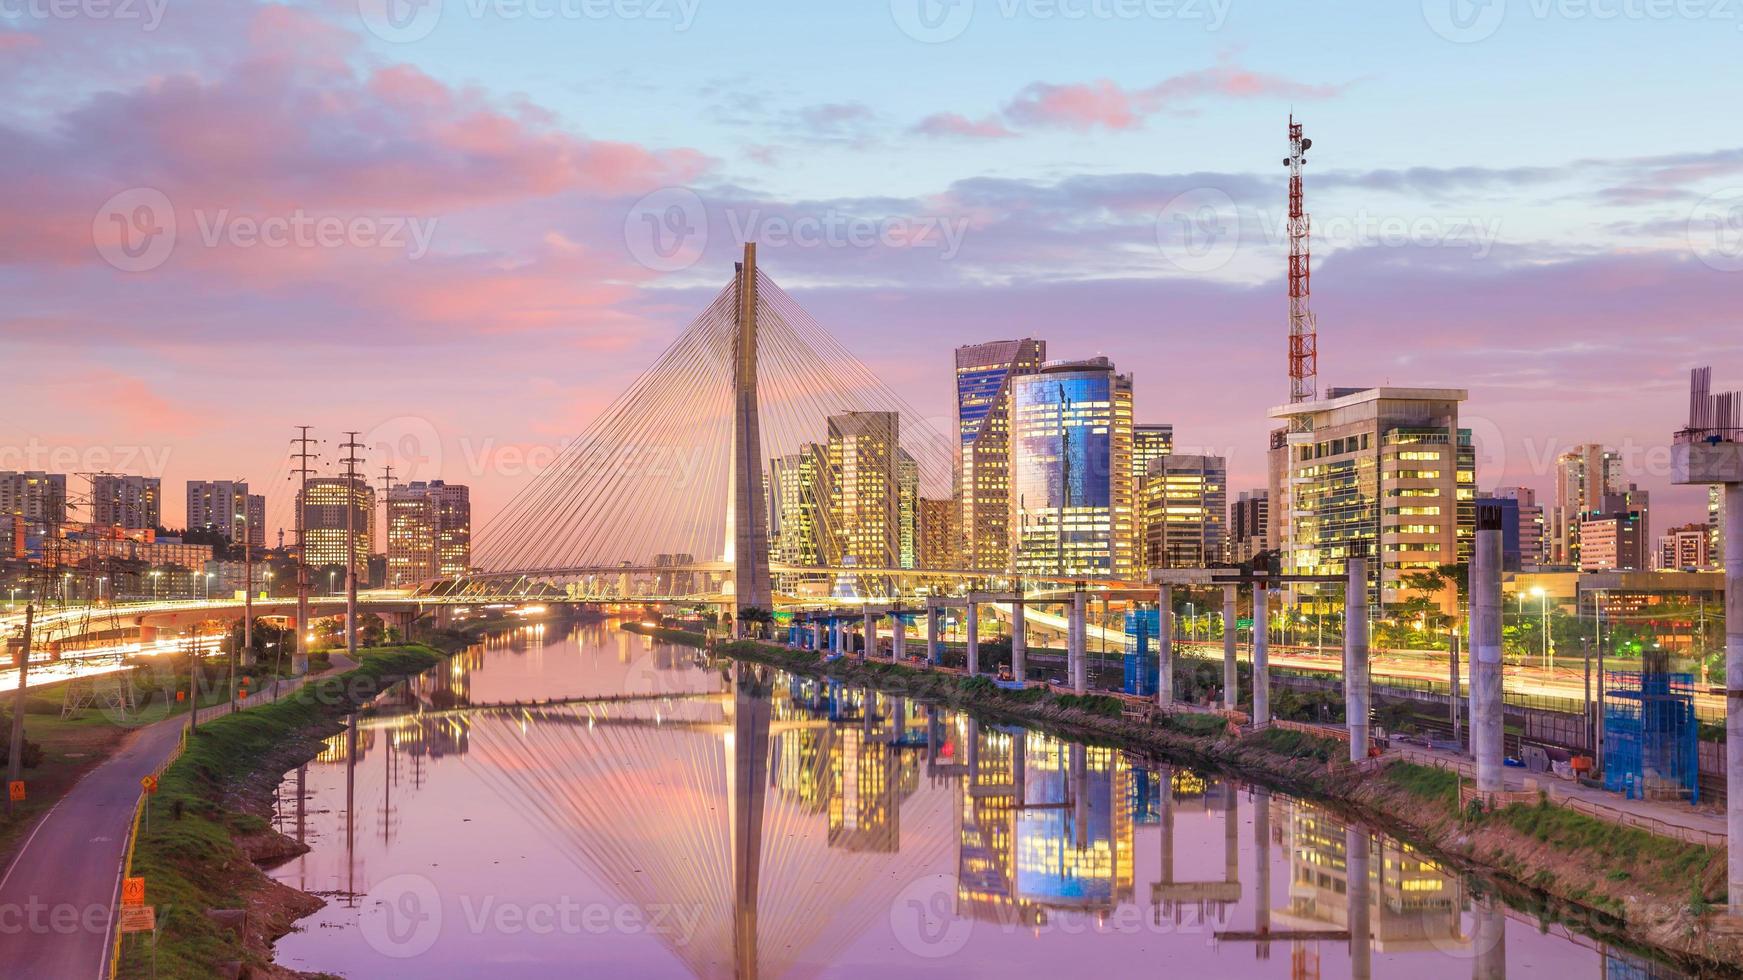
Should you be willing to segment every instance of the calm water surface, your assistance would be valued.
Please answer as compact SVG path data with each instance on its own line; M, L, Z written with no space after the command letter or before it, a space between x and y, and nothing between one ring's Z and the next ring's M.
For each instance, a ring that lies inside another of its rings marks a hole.
M532 627L490 639L399 692L281 785L277 826L313 849L273 874L330 902L277 946L281 965L354 977L837 977L1150 975L1196 977L1641 977L1673 974L1504 908L1402 844L1282 795L893 698L792 677L760 667L703 663L698 653L599 625ZM528 707L485 707L546 698L567 703Z

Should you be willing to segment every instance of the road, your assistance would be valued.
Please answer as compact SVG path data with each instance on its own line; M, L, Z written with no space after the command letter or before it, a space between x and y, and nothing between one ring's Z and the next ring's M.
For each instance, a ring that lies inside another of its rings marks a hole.
M183 715L153 723L128 736L116 753L85 775L61 801L40 819L0 879L0 961L8 978L98 978L107 977L112 909L118 904L121 866L143 777L154 772L173 752L187 723ZM228 703L201 710L202 721L228 713ZM343 656L335 656L329 673L352 666ZM245 707L265 702L271 691L250 696ZM281 697L309 679L280 686Z

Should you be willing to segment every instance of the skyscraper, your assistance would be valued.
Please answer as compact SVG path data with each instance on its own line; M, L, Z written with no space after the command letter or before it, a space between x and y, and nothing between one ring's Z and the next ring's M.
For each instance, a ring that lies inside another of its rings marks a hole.
M1010 533L1016 569L1020 574L1128 578L1136 572L1135 496L1130 461L1132 450L1132 377L1118 374L1109 358L1099 357L1087 360L1048 362L1037 372L1013 377L1010 400Z
M1009 523L1012 505L1009 485L1011 466L1009 423L1010 394L1013 378L1038 371L1046 356L1046 341L1022 338L961 347L955 351L958 445L957 495L961 508L959 527L964 540L959 553L964 568L1003 572L1010 568L1012 555Z
M1223 559L1227 502L1226 458L1202 455L1168 455L1152 461L1140 495L1144 548L1144 563L1147 568L1205 568Z
M1458 406L1468 395L1463 389L1384 388L1333 388L1321 399L1271 409L1271 418L1307 417L1308 431L1293 431L1274 441L1270 472L1271 519L1285 572L1342 575L1347 557L1360 554L1370 558L1370 580L1381 605L1404 598L1403 579L1411 573L1461 561L1468 555L1475 527L1475 457L1468 429L1458 428ZM1457 599L1444 589L1440 598L1450 607ZM1279 487L1289 487L1289 496L1281 497Z
M919 502L920 526L920 542L919 567L927 569L960 569L960 536L957 524L960 509L954 499L921 498Z
M899 417L895 412L850 412L828 417L828 457L831 497L831 523L840 565L873 568L896 568L900 560Z
M1269 549L1269 494L1264 488L1240 492L1239 497L1230 507L1227 556L1229 560L1237 563L1250 561L1254 556Z
M28 528L39 535L46 526L64 524L66 520L66 475L36 471L22 472L0 471L0 516L9 516L17 519L14 523L14 533L21 534Z
M355 564L360 581L366 572L375 528L375 492L362 478L351 482L343 477L319 477L308 480L306 499L300 490L297 496L297 506L303 509L304 544L308 566L346 566L347 505L353 510L356 533Z
M110 474L97 474L92 479L92 521L95 525L133 530L152 529L161 526L161 478Z
M387 567L386 584L391 588L407 588L426 580L462 577L469 572L471 553L469 487L439 481L418 481L391 487L387 493Z
M1516 501L1518 517L1518 547L1520 555L1520 569L1533 570L1548 563L1548 540L1549 522L1544 512L1544 508L1537 503L1535 490L1524 487L1497 487L1490 496L1499 499Z
M832 554L829 544L830 496L826 475L828 464L826 447L805 442L797 453L771 459L768 487L770 506L771 556L775 561L791 565L818 566L827 564Z
M1149 472L1152 461L1170 455L1173 450L1173 424L1159 424L1133 424L1132 474L1135 488L1141 488Z
M913 569L918 567L919 537L919 469L917 460L906 451L898 448L897 455L898 535L898 554L899 568Z
M1555 498L1551 510L1550 565L1575 566L1580 564L1580 526L1586 516L1602 512L1604 494L1620 492L1620 456L1598 444L1584 444L1557 457Z
M243 528L247 530L248 543L255 548L264 547L266 511L264 496L250 494L248 482L227 481L186 481L187 514L186 525L189 530L200 529L219 532L233 543L239 541Z

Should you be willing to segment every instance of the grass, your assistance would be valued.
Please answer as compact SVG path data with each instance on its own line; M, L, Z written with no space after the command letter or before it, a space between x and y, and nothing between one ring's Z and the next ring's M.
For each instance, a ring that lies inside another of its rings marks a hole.
M1490 812L1483 820L1502 823L1556 849L1581 855L1598 867L1627 867L1635 880L1658 880L1675 884L1675 890L1680 890L1692 881L1698 884L1723 863L1724 855L1721 851L1660 836L1639 828L1627 827L1546 802L1529 805L1517 804Z
M1346 753L1342 743L1336 740L1289 729L1268 728L1247 739L1274 754L1295 759L1311 759L1321 762L1327 762Z
M233 838L266 830L265 819L230 808L229 802L249 779L283 772L276 768L301 739L325 730L392 683L441 663L441 656L425 646L362 651L360 665L351 672L315 681L275 702L203 723L178 759L164 772L154 804L151 832L141 831L134 855L133 874L147 878L147 902L157 907L161 933L156 956L156 976L193 978L214 976L222 963L251 959L236 938L204 915L207 909L240 907L255 873ZM152 962L144 943L125 943L120 974L130 977L151 976Z
M1442 802L1457 808L1459 777L1457 773L1432 766L1426 766L1402 762L1396 762L1385 769L1385 778L1413 796L1426 801Z

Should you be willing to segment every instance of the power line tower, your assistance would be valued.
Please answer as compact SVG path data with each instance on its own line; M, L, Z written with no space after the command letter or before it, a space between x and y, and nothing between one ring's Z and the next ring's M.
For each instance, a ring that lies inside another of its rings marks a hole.
M358 506L363 496L359 487L367 488L359 479L358 466L364 462L358 452L365 447L358 440L360 431L346 431L346 442L339 447L346 453L340 461L345 467L346 545L346 618L347 654L355 662L358 649L357 588L357 567L356 554L357 534L356 519Z
M308 480L313 473L312 462L320 457L309 448L317 442L309 436L310 426L299 425L299 435L291 440L296 449L290 457L297 463L287 478L299 478L300 483L295 510L295 528L298 550L297 573L297 607L295 649L293 661L293 675L300 676L308 672L309 590L306 533L306 516Z
M1289 172L1288 201L1289 213L1287 231L1290 245L1288 273L1289 315L1289 370L1291 382L1290 404L1296 404L1316 398L1317 374L1317 337L1316 322L1310 308L1311 278L1310 216L1305 212L1302 173L1312 141L1303 135L1303 127L1290 114L1288 126L1290 153L1283 161ZM1292 416L1291 426L1294 431L1305 431L1309 424L1307 415Z
M384 532L387 542L385 550L391 552L393 531L392 524L392 511L389 497L393 484L394 470L390 463L384 463L383 469L379 477L381 484L381 499L383 504ZM391 587L394 583L392 571L391 554L388 554L387 584Z

